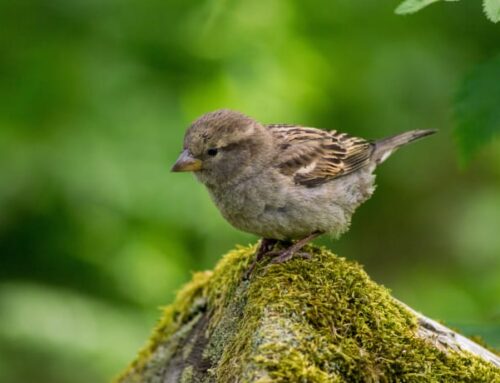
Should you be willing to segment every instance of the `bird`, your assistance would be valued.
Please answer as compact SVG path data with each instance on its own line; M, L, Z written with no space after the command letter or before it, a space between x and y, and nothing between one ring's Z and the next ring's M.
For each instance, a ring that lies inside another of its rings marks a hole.
M372 196L375 188L375 169L399 148L416 140L434 134L436 130L413 130L376 140L368 140L335 130L327 130L292 124L263 124L240 112L227 109L221 109L204 114L193 122L186 131L182 151L172 168L171 172L193 172L196 177L207 189L213 201L224 218L236 229L262 237L254 259L247 272L247 276L251 274L257 263L266 256L271 257L271 263L283 263L296 256L311 257L306 253L299 251L309 242L323 234L338 238L349 229L352 215L358 207Z

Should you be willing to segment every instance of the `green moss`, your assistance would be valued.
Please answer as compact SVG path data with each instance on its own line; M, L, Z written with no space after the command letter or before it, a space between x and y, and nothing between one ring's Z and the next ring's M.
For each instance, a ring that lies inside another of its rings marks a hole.
M153 359L159 347L163 347L161 360L168 361L174 352L179 340L182 339L185 334L190 331L195 321L192 320L197 313L198 308L204 306L206 301L204 292L212 274L210 271L194 273L192 280L181 289L177 294L174 303L164 308L162 316L155 328L146 346L139 352L137 357L122 374L115 379L116 382L126 381L129 382L141 382L148 381L143 377L144 372Z
M163 318L154 332L149 344L123 376L125 381L130 382L141 375L159 348L172 343L201 307L209 311L208 341L203 353L212 366L207 375L207 381L228 382L241 381L278 382L499 382L499 370L492 365L474 356L440 351L415 335L417 319L392 299L387 289L372 282L359 265L336 256L324 249L311 246L306 249L314 256L310 260L294 259L284 264L258 267L249 282L241 279L255 251L254 246L233 250L221 260L213 273L196 273L192 281L179 293L174 303L165 309Z
M187 367L182 373L181 380L180 378L180 383L189 383L193 381L193 368L191 367Z

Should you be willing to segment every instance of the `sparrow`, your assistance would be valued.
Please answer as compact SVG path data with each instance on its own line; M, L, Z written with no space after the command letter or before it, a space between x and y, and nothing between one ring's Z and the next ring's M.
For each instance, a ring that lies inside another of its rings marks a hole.
M237 229L263 237L247 276L265 255L273 256L272 263L283 263L295 255L308 256L300 251L307 243L323 233L337 238L348 230L354 210L373 195L375 187L374 169L399 148L420 138L433 134L436 130L414 130L377 140L367 140L334 130L329 131L292 124L263 124L237 111L223 109L204 114L194 121L185 133L183 150L171 170L175 172L193 172L198 180L206 186L215 204L225 219ZM280 251L271 251L279 243L290 244Z

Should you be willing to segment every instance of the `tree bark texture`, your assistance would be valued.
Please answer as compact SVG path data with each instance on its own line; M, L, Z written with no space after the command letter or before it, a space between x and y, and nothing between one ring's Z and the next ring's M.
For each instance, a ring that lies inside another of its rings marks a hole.
M231 382L500 382L500 358L493 352L415 311L392 297L388 290L372 281L359 265L336 256L327 250L312 246L306 248L312 259L294 259L288 262L270 266L260 263L248 281L243 276L255 252L255 246L235 249L225 256L213 271L199 273L179 292L175 302L166 308L147 345L117 381L121 383L144 382L152 383Z

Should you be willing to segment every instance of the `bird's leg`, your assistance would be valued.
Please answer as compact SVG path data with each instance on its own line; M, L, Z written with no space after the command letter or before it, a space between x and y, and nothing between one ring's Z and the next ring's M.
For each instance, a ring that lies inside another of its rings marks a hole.
M245 273L244 279L248 279L249 278L255 268L257 264L264 256L270 252L278 241L279 240L267 238L262 238L262 239L256 253L254 260L250 266Z
M293 257L300 250L308 243L312 240L324 233L316 231L304 238L299 240L289 247L285 249L275 252L269 253L266 255L273 255L276 257L269 263L282 263L287 261ZM309 254L304 253L299 255L309 258Z

